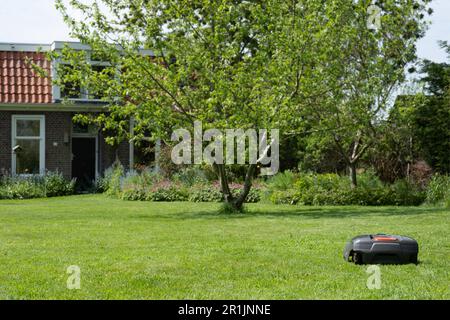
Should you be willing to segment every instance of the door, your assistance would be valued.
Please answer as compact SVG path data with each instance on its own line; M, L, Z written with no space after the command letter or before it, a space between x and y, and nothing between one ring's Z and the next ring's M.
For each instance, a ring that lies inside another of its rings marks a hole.
M76 186L79 191L85 191L92 187L96 177L96 138L84 138L72 138L72 177L76 179Z

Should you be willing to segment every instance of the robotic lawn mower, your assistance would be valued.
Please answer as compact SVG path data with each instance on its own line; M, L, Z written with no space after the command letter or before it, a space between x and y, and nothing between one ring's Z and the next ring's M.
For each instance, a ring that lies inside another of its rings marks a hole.
M361 235L354 238L347 243L344 250L344 258L346 261L353 262L356 264L399 264L418 263L418 242L412 238L396 235L376 234L374 235Z

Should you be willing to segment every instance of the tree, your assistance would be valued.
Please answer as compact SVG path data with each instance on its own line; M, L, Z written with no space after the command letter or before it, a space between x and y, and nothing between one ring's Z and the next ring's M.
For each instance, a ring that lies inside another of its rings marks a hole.
M147 130L168 141L168 133L178 127L193 129L194 120L202 121L203 129L214 128L270 129L283 127L283 117L290 116L289 107L300 102L292 97L311 92L315 82L321 81L313 76L314 65L320 65L327 52L327 43L335 32L327 32L327 14L321 13L323 1L296 1L287 3L276 1L182 1L112 0L94 1L90 6L74 0L69 2L72 9L81 11L82 20L72 19L62 1L57 2L59 8L72 31L72 35L91 46L94 53L110 63L109 67L100 72L94 71L84 59L84 53L65 48L60 58L71 62L72 68L60 77L61 82L77 80L80 86L90 88L90 92L104 92L109 102L109 115L98 115L94 120L109 130L116 130L118 139L128 136L127 119L133 117L135 124L134 135L138 137ZM236 209L240 209L251 187L251 182L256 170L256 164L248 165L244 187L241 194L235 199L228 188L227 169L223 164L214 164L226 202ZM141 55L141 48L151 48L155 53L155 58L150 59ZM120 74L110 77L116 70L120 70Z
M425 83L425 94L427 95L425 101L416 108L413 113L413 118L414 124L413 129L415 138L418 142L423 157L432 166L435 171L445 174L450 173L450 72L450 63L436 63L428 60L424 60L421 72L424 76L420 79ZM450 54L450 46L445 42L441 42L441 46Z
M335 61L327 60L327 68L331 69L324 85L325 90L320 97L315 97L308 109L299 111L303 118L310 122L310 126L316 129L313 135L320 136L310 141L325 140L327 136L332 139L348 169L352 186L357 187L357 164L370 147L375 147L379 138L378 127L391 103L396 89L405 79L405 67L415 60L416 41L424 35L426 23L424 19L429 1L376 1L381 15L379 28L374 30L367 27L369 1L347 2L335 12L339 17L336 21L336 27L342 32L330 45L334 53L328 57Z
M269 129L278 128L284 132L303 126L306 120L312 122L313 126L332 130L335 141L351 168L370 143L368 138L374 116L385 104L375 100L384 98L391 85L401 79L399 69L412 58L413 43L420 35L419 15L428 1L400 1L399 5L387 1L383 23L388 27L382 31L373 33L366 28L368 1L327 0L260 1L218 0L191 1L183 0L101 0L86 4L82 1L69 0L69 11L62 0L57 0L57 6L70 27L72 36L91 46L94 53L111 64L100 72L93 69L84 59L84 54L67 49L63 51L63 59L75 66L63 78L75 78L84 87L90 87L92 92L102 92L109 103L109 113L100 115L93 120L110 130L116 130L118 139L135 138L150 130L156 136L169 141L169 133L176 128L186 128L192 131L196 120L203 122L203 129L216 128ZM249 191L257 168L255 164L248 165L243 189L239 197L233 197L228 186L226 165L214 163L226 204L239 211ZM155 57L151 59L142 55L142 48L154 50ZM135 124L133 137L129 136L128 121L132 117ZM75 19L68 12L80 11L82 19ZM349 130L352 134L344 135L342 130Z

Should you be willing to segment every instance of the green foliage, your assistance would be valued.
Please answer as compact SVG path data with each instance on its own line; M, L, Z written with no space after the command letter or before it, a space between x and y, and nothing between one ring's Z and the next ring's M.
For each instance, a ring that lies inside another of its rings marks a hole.
M43 182L45 190L45 197L65 196L74 194L75 190L75 180L67 181L60 172L49 172L43 177Z
M391 185L385 185L371 172L361 173L360 184L355 188L351 188L348 182L348 178L333 174L300 174L296 182L288 189L278 190L269 190L269 200L275 204L325 205L369 205L373 206L378 205L419 205L425 200L425 194L416 187L408 183L404 180L399 181Z
M431 180L427 188L426 193L426 202L433 205L442 204L447 207L450 207L450 176L438 175L434 175Z
M194 202L220 202L223 200L223 196L219 189L217 188L212 188L211 186L207 185L201 185L191 190L190 191L189 197L189 201Z
M3 177L0 181L0 199L24 199L39 198L61 196L72 195L75 191L75 180L69 181L65 179L61 173L57 172L48 172L43 176L21 177L20 176L14 177Z
M118 196L121 191L121 186L122 178L124 174L124 170L123 166L119 163L115 163L114 165L106 170L103 177L99 179L98 186L98 190L105 193L110 196Z
M179 201L188 201L188 193L187 189L181 186L177 186L173 185L168 187L158 187L150 191L146 196L145 200L150 201L164 201L168 202Z
M367 27L368 1L335 0L331 1L313 0L297 3L282 1L242 1L226 0L184 1L100 0L89 6L80 0L56 0L56 6L71 30L71 35L91 47L92 54L109 63L101 71L95 68L86 60L84 52L65 47L61 53L53 52L53 58L60 58L69 64L62 64L55 81L71 97L70 87L83 88L109 103L109 112L100 114L91 120L107 131L114 132L107 140L112 144L128 138L142 138L147 132L169 142L171 129L180 127L192 130L193 119L203 121L204 129L255 128L296 130L306 125L319 135L326 135L328 141L334 141L347 162L355 163L373 142L373 125L383 113L392 89L404 80L404 68L415 59L415 42L423 36L429 0L387 1L381 6L382 24L378 31ZM173 162L164 161L160 164L168 179L172 177ZM106 192L113 195L118 192L116 179ZM134 118L134 137L130 137L128 120ZM155 56L153 60L143 54L142 49L151 49ZM236 178L243 177L238 167Z
M285 171L277 174L269 179L267 183L269 191L270 190L275 190L284 191L290 189L296 180L297 178L296 174L289 170Z
M289 204L293 205L298 203L298 199L295 194L295 191L291 190L281 191L276 190L269 193L269 200L274 204Z
M206 175L201 168L187 168L174 175L173 180L167 180L164 177L149 170L145 170L141 172L131 172L124 174L122 166L115 166L106 170L105 174L100 183L104 191L107 195L130 201L180 201L203 202L219 202L223 201L223 196L218 185L217 181L209 182L206 177ZM260 187L251 189L246 199L246 203L255 203L260 201L261 197ZM240 184L231 184L230 189L235 198L240 194L242 187Z
M246 198L245 201L247 203L256 203L261 201L261 190L257 188L254 188L250 189L249 193ZM233 189L232 191L234 196L237 197L241 191L240 189Z
M208 177L204 170L198 167L194 166L188 166L173 174L172 179L174 181L176 181L187 186L192 186L196 184L207 183L208 181Z
M20 199L41 198L45 197L45 190L42 186L42 184L32 180L33 179L10 179L9 181L3 184L0 188L0 199Z

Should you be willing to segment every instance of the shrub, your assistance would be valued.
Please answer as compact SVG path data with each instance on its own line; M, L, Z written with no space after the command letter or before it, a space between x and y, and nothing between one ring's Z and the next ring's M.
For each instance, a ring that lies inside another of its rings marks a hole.
M99 179L98 185L98 189L110 196L120 196L121 188L121 181L124 174L124 170L123 166L119 163L115 163L112 167L108 168L105 172L103 178Z
M289 188L282 184L281 190L268 189L268 197L271 202L275 204L327 205L420 205L425 199L425 194L417 187L405 181L398 181L391 185L384 185L373 172L369 171L360 175L358 187L351 189L348 177L342 177L336 174L299 174L294 184Z
M287 170L283 172L276 175L269 179L268 184L268 189L271 190L285 191L286 190L291 189L297 177L296 176L292 171Z
M209 185L200 185L200 186L190 191L189 197L189 201L194 202L221 202L223 198L222 194L219 189L212 187Z
M166 201L170 202L177 201L188 201L188 194L187 190L179 186L171 186L167 187L163 186L161 187L157 187L150 191L146 196L145 200L150 201Z
M75 191L75 180L69 181L64 178L62 174L57 172L47 172L45 176L37 176L23 177L19 176L15 177L2 177L0 184L0 199L25 199L49 197L72 195Z
M70 195L74 194L75 190L75 180L69 181L66 180L61 173L57 172L53 173L49 172L44 177L45 193L47 197L64 196Z
M11 179L10 182L5 184L1 187L0 196L3 199L23 199L40 198L45 197L45 190L41 184L38 184L30 179L23 179L19 180L19 179L15 180Z
M446 206L446 207L450 207L450 176L438 175L434 175L431 179L426 189L426 203L435 205L438 204L442 204Z
M252 188L246 198L246 203L255 203L260 202L261 198L261 190L257 188Z
M140 189L130 188L126 188L128 189L125 189L121 192L120 197L122 200L135 201L145 201L146 199L147 194L144 190Z
M270 193L269 198L270 201L275 204L296 204L300 201L299 200L294 190L290 190L286 191L274 191Z
M187 186L192 186L196 184L208 183L208 179L206 173L201 169L197 167L187 167L182 169L172 177L172 180L180 183Z

